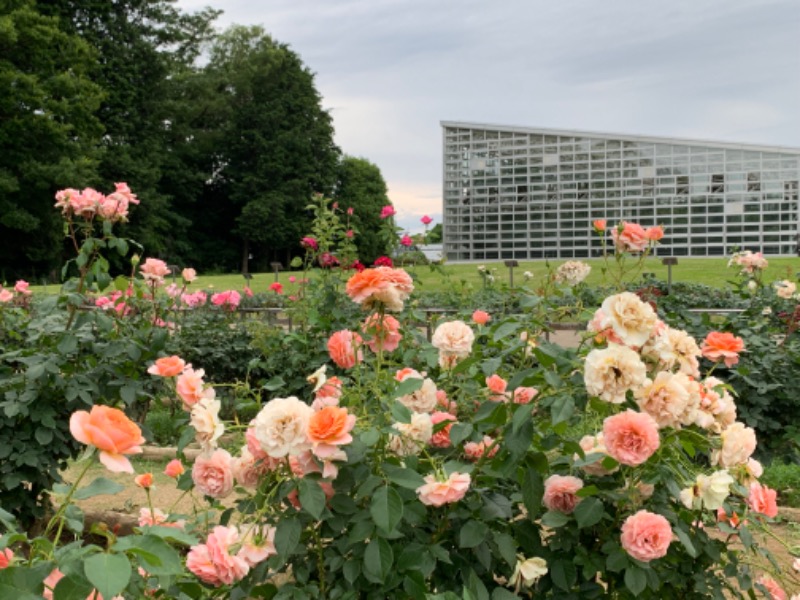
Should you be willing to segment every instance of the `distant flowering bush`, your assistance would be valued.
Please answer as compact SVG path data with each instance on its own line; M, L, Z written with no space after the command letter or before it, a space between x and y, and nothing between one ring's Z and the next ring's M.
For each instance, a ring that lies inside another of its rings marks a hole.
M567 261L558 267L556 271L556 281L559 283L564 283L570 286L574 286L584 281L591 271L591 267L585 263L578 261Z

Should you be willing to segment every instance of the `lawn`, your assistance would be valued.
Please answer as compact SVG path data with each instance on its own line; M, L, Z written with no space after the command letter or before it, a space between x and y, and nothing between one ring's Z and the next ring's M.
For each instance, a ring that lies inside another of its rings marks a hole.
M477 290L484 284L478 268L482 265L493 275L497 286L509 283L509 270L501 260L469 263L445 264L440 271L427 266L405 267L415 279L419 288L426 291L438 291L443 289L464 286ZM679 282L700 283L720 288L727 286L731 280L736 279L736 269L727 267L728 257L713 258L679 258L679 264L673 267L673 281ZM219 291L244 288L245 280L241 274L207 275L200 273L198 279L189 287L189 291L200 289ZM800 257L771 257L764 278L766 282L784 279L795 279L800 267ZM546 275L548 268L554 269L566 260L538 261L521 261L514 271L514 286L525 285L523 274L527 271L533 274L531 286ZM250 285L254 292L269 292L269 287L276 279L274 273L257 273L252 275ZM667 267L661 264L661 258L649 258L641 271L653 274L659 279L667 281ZM588 285L601 285L604 281L602 270L603 264L602 259L583 260L593 268L587 280ZM290 277L302 278L302 272L282 271L278 276L278 280L283 286L284 293L291 294L296 290L298 284L289 282ZM55 286L30 286L36 292L56 292Z

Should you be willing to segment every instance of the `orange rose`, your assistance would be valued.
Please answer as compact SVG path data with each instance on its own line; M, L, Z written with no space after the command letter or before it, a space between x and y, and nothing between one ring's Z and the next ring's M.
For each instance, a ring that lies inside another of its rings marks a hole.
M176 376L183 372L186 365L185 361L177 356L170 356L157 359L154 364L147 369L149 374L165 377L171 377Z
M336 406L327 406L313 414L310 418L307 431L308 440L313 444L312 452L320 458L326 458L336 452L337 446L353 442L350 433L356 423L356 416L348 414L347 409Z
M594 229L598 232L605 232L606 230L607 225L607 221L604 219L593 220L593 225Z
M152 473L145 473L135 477L134 481L136 485L145 489L149 489L153 484L153 477Z
M724 359L725 364L728 368L734 365L739 361L739 353L744 350L744 343L742 339L728 332L711 332L707 336L702 345L701 350L703 356L708 359L715 362Z
M77 411L70 418L70 432L76 440L84 444L94 446L100 450L99 460L112 472L123 472L134 473L130 461L123 455L142 453L141 444L146 443L139 427L124 414L120 409L97 405L92 407L91 412Z

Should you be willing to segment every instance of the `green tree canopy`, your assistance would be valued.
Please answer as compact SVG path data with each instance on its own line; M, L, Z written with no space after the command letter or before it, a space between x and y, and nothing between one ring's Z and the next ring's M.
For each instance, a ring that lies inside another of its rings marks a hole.
M217 158L213 181L220 195L204 201L224 204L224 219L207 225L215 228L228 227L236 233L245 257L252 251L260 268L265 268L270 260L278 259L288 261L292 253L299 250L298 242L309 226L309 217L304 210L313 192L330 193L334 182L339 152L333 141L333 128L331 116L321 106L321 98L314 85L314 76L288 46L276 42L259 27L234 26L215 40L205 75L222 99L218 104L222 121L217 143Z
M54 193L58 188L86 186L96 178L97 154L95 149L102 133L102 126L95 115L102 98L102 90L87 77L96 55L84 41L59 29L58 19L38 14L31 0L0 0L3 9L0 18L0 93L0 241L1 279L42 276L59 265L63 236L61 218L54 206Z
M341 209L353 208L352 224L357 232L355 240L360 260L365 264L371 264L377 257L389 253L385 238L380 235L382 224L380 216L382 207L391 204L387 194L387 187L379 168L366 159L346 156L341 161L338 168L334 199L338 201Z

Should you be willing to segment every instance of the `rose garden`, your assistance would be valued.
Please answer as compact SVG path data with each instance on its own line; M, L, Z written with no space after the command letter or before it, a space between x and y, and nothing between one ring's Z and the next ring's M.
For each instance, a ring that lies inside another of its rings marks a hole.
M796 460L796 376L800 371L795 282L765 280L766 258L747 251L734 253L727 267L735 281L715 313L688 310L709 299L707 290L664 286L641 278L642 262L668 232L631 223L593 223L604 248L602 289L586 286L589 265L572 260L514 289L487 289L452 304L431 323L420 307L413 275L384 257L370 268L359 263L346 211L320 197L313 198L314 226L302 240L306 258L295 263L298 292L285 299L278 283L267 298L250 290L188 291L198 274L186 267L177 282L164 261L138 255L136 242L115 236L115 224L147 206L123 183L112 194L64 189L55 196L74 253L59 294L32 294L23 280L0 292L0 598L360 598L501 599L521 597L574 598L789 598L800 582L792 560L777 560L765 541L788 545L775 532L783 490L767 486L764 465ZM128 487L145 491L131 533L110 522L89 519L78 504L90 498L111 498ZM554 322L586 322L576 347L562 347L545 339ZM242 318L242 310L276 301L294 325ZM176 449L154 472L143 468L137 455L156 442Z

